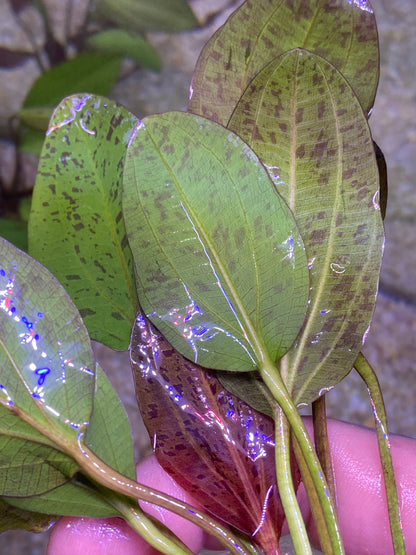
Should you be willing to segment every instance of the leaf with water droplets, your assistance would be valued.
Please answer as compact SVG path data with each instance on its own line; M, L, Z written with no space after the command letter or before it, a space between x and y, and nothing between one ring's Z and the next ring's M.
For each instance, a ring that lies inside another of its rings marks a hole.
M107 464L121 473L132 478L136 476L130 427L124 410L116 393L102 369L97 364L96 369L96 391L94 397L94 409L91 416L86 435L86 444ZM72 481L43 494L30 497L6 498L10 505L40 513L55 513L60 515L102 517L118 516L118 512L104 500L102 496L85 478L81 480L77 477Z
M213 122L191 114L174 112L145 118L138 127L127 151L123 182L123 209L129 241L134 256L139 300L144 311L176 349L186 356L209 368L243 371L253 370L266 354L274 360L281 357L294 341L304 318L308 294L308 272L303 244L294 219L286 204L275 190L266 171L253 151L235 134Z
M137 303L131 254L126 237L121 208L121 176L128 141L138 119L120 105L105 98L91 95L75 95L65 99L54 112L43 148L33 195L32 208L29 223L29 253L49 269L65 287L81 314L92 338L118 349L127 348Z
M296 403L313 401L329 387L333 386L350 371L366 337L375 304L384 239L379 200L379 177L371 134L359 102L344 77L327 61L301 48L282 55L270 64L252 81L237 105L229 124L258 154L269 171L277 189L287 201L293 212L302 235L309 261L311 282L310 301L304 326L294 345L281 364L282 375Z
M249 535L268 553L275 552L284 516L276 484L274 450L274 424L273 420L254 410L222 387L216 376L180 355L139 311L133 330L131 345L131 359L135 380L137 397L143 418L153 442L158 460L168 473L207 510L228 523ZM299 484L299 472L294 469L295 484Z
M342 0L335 2L331 0L284 0L277 2L269 0L247 0L207 42L197 62L192 82L189 111L226 125L240 97L252 79L273 59L284 52L297 47L303 47L325 58L337 67L349 81L360 101L365 112L369 112L373 104L378 83L379 65L378 35L373 11L368 0Z
M77 466L70 457L55 448L58 441L62 445L77 444L78 431L88 424L92 409L95 379L94 374L94 360L87 332L77 310L60 284L50 273L37 262L0 237L0 407L1 411L0 428L2 447L2 478L1 493L11 495L29 495L46 491L67 481L76 472Z

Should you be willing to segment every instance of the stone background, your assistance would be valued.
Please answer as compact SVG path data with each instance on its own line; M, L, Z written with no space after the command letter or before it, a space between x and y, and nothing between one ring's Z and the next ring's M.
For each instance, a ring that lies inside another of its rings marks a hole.
M413 402L416 397L416 227L416 36L416 0L372 0L378 23L381 52L381 72L379 90L370 123L375 140L384 152L388 164L389 184L389 201L386 222L386 246L378 299L370 334L365 349L365 354L376 369L383 389L391 431L416 437L416 409ZM175 109L186 110L188 90L193 68L200 50L206 40L239 2L227 0L195 0L190 1L201 22L206 22L208 16L219 11L202 29L177 35L154 35L151 40L159 50L164 63L164 70L159 74L139 69L131 73L115 86L112 96L139 116ZM365 387L356 375L352 374L327 395L329 415L364 425L372 425L372 414ZM137 414L127 358L124 353L115 353L97 345L97 355L123 399L135 430L138 457L148 451L148 441ZM0 130L8 116L18 109L26 91L36 74L36 70L28 62L25 67L0 72ZM1 535L0 555L44 555L46 551L47 533L39 535L14 530ZM7 13L7 0L0 0L0 48L12 40L25 40L3 15ZM0 141L0 172L8 172L7 158L3 152L12 150L12 145ZM33 29L42 41L42 25L32 14ZM56 27L60 25L60 18L65 2L57 0ZM81 7L76 13L82 13Z

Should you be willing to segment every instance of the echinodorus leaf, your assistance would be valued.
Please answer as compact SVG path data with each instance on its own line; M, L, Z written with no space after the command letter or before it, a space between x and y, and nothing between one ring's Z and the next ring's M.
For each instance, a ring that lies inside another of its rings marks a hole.
M123 178L123 209L128 237L135 261L137 286L140 305L162 333L182 354L208 368L245 371L254 369L266 353L274 360L280 358L292 344L304 319L309 287L307 263L302 241L294 219L287 205L275 190L269 176L256 155L238 136L218 124L192 114L174 112L146 118L139 125L128 147Z
M307 49L325 58L337 67L350 83L359 98L365 113L369 112L373 104L378 83L379 65L378 35L372 7L368 0L283 0L278 2L270 0L247 0L209 40L202 51L196 66L192 82L189 111L226 125L237 102L252 79L270 62L285 51L299 47Z
M127 241L121 209L121 176L128 141L138 119L117 103L104 98L85 94L69 97L63 101L54 112L43 148L33 195L32 208L29 224L29 252L55 275L68 291L81 314L92 338L118 349L127 348L137 303L131 254Z
M30 257L0 237L0 403L14 415L23 415L26 422L35 424L38 431L55 428L66 436L77 437L78 431L88 423L92 409L95 381L94 371L95 363L86 329L76 308L63 288L51 273ZM2 434L10 428L16 429L19 416L15 416L14 425L2 419L0 423Z
M281 373L296 403L309 403L338 382L350 371L366 337L374 308L384 241L379 198L379 177L372 139L365 116L352 89L338 70L322 58L302 49L297 49L284 54L271 63L252 81L237 105L229 124L254 149L268 169L277 189L287 201L294 214L304 241L309 262L311 285L309 306L303 329L281 365Z
M168 473L207 510L231 525L248 534L268 553L274 552L279 536L284 516L276 484L274 450L274 424L272 419L259 413L225 390L213 373L209 372L180 355L139 311L133 330L131 345L131 359L136 385L136 393L143 418L153 442L158 460ZM299 472L293 468L295 484L299 484Z
M97 364L96 371L96 391L94 397L94 407L87 430L85 442L104 462L121 473L135 479L135 466L133 456L133 448L129 423L126 414L116 393L102 369ZM30 497L8 497L7 501L14 507L29 509L37 513L56 513L61 515L76 516L106 517L117 516L117 512L112 505L107 503L103 497L85 478L81 480L78 475L76 478L41 495L38 494Z

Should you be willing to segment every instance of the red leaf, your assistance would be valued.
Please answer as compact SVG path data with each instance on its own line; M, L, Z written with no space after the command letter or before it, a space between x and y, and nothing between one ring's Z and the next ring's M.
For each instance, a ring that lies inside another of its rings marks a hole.
M151 438L153 437L156 455L163 468L208 511L220 519L249 535L268 553L276 553L284 515L276 484L274 454L274 422L225 390L215 375L180 355L139 312L134 325L131 344L131 361L136 383L136 392L141 413ZM297 488L299 482L299 473L297 468L294 473Z

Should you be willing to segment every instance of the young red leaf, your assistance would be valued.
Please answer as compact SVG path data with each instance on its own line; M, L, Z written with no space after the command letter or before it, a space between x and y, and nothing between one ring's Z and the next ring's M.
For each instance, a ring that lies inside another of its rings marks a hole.
M250 536L267 552L274 552L278 543L284 515L276 483L274 451L274 423L270 418L255 410L223 388L217 377L179 354L139 311L134 325L131 346L131 362L135 378L137 398L145 424L152 438L157 458L166 471L208 511ZM299 473L294 469L295 485L299 485Z

